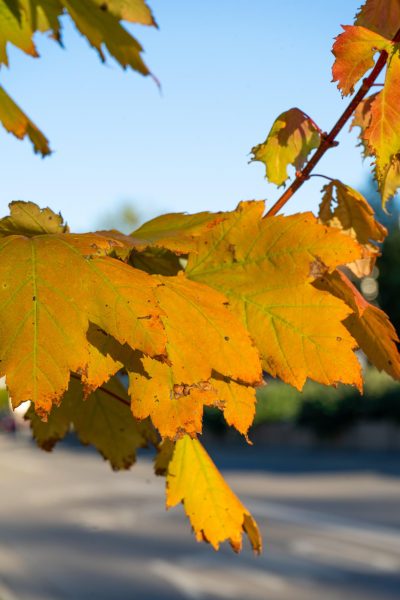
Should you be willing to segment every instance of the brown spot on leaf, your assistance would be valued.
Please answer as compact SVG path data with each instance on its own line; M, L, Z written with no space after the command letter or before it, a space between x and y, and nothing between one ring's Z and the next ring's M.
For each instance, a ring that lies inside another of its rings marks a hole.
M315 279L320 277L327 273L328 269L328 268L318 256L310 263L310 267L309 276Z

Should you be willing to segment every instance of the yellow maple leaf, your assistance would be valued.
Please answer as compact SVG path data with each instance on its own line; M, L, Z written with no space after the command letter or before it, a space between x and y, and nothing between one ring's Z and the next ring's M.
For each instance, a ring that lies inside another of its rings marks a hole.
M215 395L209 382L205 381L190 385L176 384L173 369L167 364L144 356L142 373L139 369L133 372L129 372L130 384L129 393L131 397L133 415L137 418L142 419L150 416L153 423L163 437L174 439L186 433L192 434L201 433L202 427L203 405L213 404Z
M187 435L177 441L173 455L168 467L167 484L167 507L172 507L182 502L186 513L189 518L197 540L209 542L217 550L222 542L228 540L236 552L240 551L242 544L242 533L246 533L255 552L260 554L262 547L262 541L255 521L249 512L228 486L220 473L199 441Z
M360 366L352 351L356 343L341 322L352 312L344 303L331 295L315 289L310 282L340 264L352 261L362 256L362 249L355 241L334 229L319 224L310 213L281 217L261 218L264 206L262 202L243 203L220 224L199 241L197 252L189 255L186 273L189 278L205 283L225 294L229 300L230 306L241 318L260 351L263 367L268 372L301 389L307 377L328 385L339 381L361 386Z
M97 235L54 234L29 237L13 235L0 238L0 313L0 371L5 375L14 407L26 400L32 400L37 410L43 414L49 411L53 402L57 402L67 387L70 371L79 372L85 370L88 360L88 342L85 335L91 321L115 337L121 344L129 343L132 347L153 355L165 353L165 336L153 292L155 284L150 276L111 258L98 256L106 253L109 245Z
M213 404L223 410L224 416L227 424L234 427L241 433L246 436L249 428L253 421L255 413L256 395L256 391L254 387L239 384L232 380L210 378L210 384L215 393Z
M250 423L248 414L241 418L240 411L235 419L233 401L224 389L224 398L217 392L224 388L223 383L213 383L216 373L232 381L236 396L240 398L238 388L245 387L242 393L248 403L248 388L261 382L261 367L257 352L247 332L235 315L228 310L226 297L204 285L190 281L181 275L177 277L154 277L158 284L155 293L162 311L162 319L167 337L167 363L145 357L141 359L142 368L128 367L133 414L140 419L150 416L162 436L174 438L186 432L192 434L201 432L203 405L227 403L230 422L246 433ZM238 411L244 410L237 402Z

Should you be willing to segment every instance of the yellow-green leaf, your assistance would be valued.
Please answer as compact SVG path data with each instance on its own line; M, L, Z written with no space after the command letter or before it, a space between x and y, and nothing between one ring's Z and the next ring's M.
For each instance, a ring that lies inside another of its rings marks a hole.
M189 518L197 540L209 542L217 550L221 542L228 541L236 552L241 551L243 531L247 534L254 551L260 554L262 547L262 542L256 523L249 512L228 486L220 473L199 441L186 435L182 439L177 441L173 457L168 466L167 485L167 507L172 507L182 502L186 513Z
M37 127L23 112L0 85L0 120L6 130L20 139L28 137L34 148L35 153L40 153L43 157L51 153L48 141L44 135Z
M150 72L141 57L142 47L120 24L118 18L108 11L101 10L101 6L97 6L93 0L62 0L63 4L67 9L75 24L79 31L87 38L89 42L98 52L102 60L105 60L103 44L109 52L119 63L123 67L130 67L144 75L149 75Z
M297 108L293 108L281 114L275 121L265 141L252 148L252 161L261 161L266 166L266 178L280 187L288 178L287 166L293 165L297 171L301 170L310 152L319 146L321 137L319 128L307 115Z
M22 12L23 11L31 29L32 35L33 35L35 31L46 32L50 31L53 38L58 41L61 41L61 29L60 18L64 12L64 8L61 0L18 0Z
M8 65L7 44L11 43L26 53L32 56L38 56L35 46L32 40L32 31L27 18L25 11L21 10L20 4L13 0L0 0L0 63Z
M151 74L141 57L142 48L135 38L121 25L120 21L125 20L150 25L156 25L150 10L143 0L109 0L105 2L98 0L17 0L0 0L0 62L8 63L6 48L7 43L11 43L32 56L38 56L32 39L36 31L46 32L50 31L55 40L60 40L61 34L60 17L66 12L72 19L78 29L98 52L101 58L105 61L104 45L109 52L124 68L128 66L144 75Z
M156 26L156 23L151 11L147 4L142 0L95 0L96 4L100 6L102 10L109 11L115 16L120 19L145 25L151 25Z
M22 235L29 237L45 234L68 233L70 228L63 222L62 214L56 214L49 208L42 209L32 202L14 201L9 204L10 212L10 216L0 219L0 236L15 235Z
M155 432L148 420L140 422L133 417L129 407L130 403L126 390L116 376L92 393L88 398L84 399L82 386L79 380L73 377L70 382L68 390L63 397L60 405L54 407L48 416L46 422L41 421L32 405L28 411L25 418L29 420L35 440L42 449L51 450L58 441L63 438L69 430L74 430L82 443L93 445L111 465L116 470L127 469L136 461L136 450L151 443L156 443L157 437Z

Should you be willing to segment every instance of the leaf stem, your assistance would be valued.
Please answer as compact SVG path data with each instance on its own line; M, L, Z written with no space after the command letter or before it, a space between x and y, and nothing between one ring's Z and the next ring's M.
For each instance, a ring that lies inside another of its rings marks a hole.
M333 181L335 181L335 179L331 177L327 176L323 174L319 174L315 173L316 174L311 174L307 177L309 178L314 177L318 177L323 178L332 182Z
M122 397L117 394L116 394L108 389L102 385L97 388L106 394L115 399L121 403L129 407L131 406L130 402L126 400ZM81 377L75 373L71 373L71 378L81 381Z
M292 197L305 181L309 179L311 173L328 149L339 144L335 141L337 136L360 103L374 84L386 64L388 57L388 53L383 50L369 76L364 78L361 86L333 127L330 132L322 135L321 143L314 154L301 171L296 173L296 178L282 195L269 210L263 218L276 215L280 210ZM400 28L392 40L396 43L400 40Z

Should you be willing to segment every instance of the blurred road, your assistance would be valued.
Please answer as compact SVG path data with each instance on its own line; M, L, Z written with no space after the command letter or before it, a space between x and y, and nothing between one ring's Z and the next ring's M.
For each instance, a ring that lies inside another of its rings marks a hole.
M49 456L21 438L16 440L3 435L0 439L1 496L0 503L0 600L173 600L178 599L323 600L399 600L400 593L400 460L398 455L321 452L280 452L260 448L221 448L213 453L229 482L258 520L265 540L265 551L261 557L254 557L248 547L238 557L226 546L217 554L208 545L195 543L181 506L166 513L163 507L163 479L153 477L150 458L146 454L130 472L113 473L94 452L61 446Z

